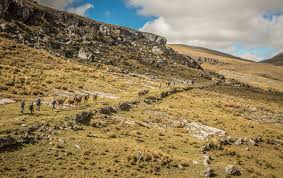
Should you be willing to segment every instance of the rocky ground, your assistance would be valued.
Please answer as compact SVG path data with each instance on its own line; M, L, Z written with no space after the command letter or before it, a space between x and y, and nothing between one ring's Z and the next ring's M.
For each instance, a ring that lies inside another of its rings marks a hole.
M0 2L0 136L0 177L211 177L282 177L283 173L283 138L282 124L283 110L283 95L281 90L273 89L268 90L262 85L253 85L253 78L240 82L238 78L204 70L193 58L178 53L165 45L166 40L158 36L93 21L71 14L44 7L28 0L5 0ZM77 95L84 96L91 95L90 99L77 105L66 103L52 111L49 105L52 98L69 100ZM39 95L43 101L42 109L30 115L27 107ZM220 63L212 57L198 59L205 64L224 66L226 62ZM19 103L22 99L26 100L27 105L24 115L20 113ZM283 80L279 76L267 75L276 80L276 85L279 89ZM98 98L92 99L95 94Z
M283 97L281 92L269 92L235 81L221 81L215 75L214 80L202 79L202 74L195 70L187 68L187 72L171 77L170 72L166 73L153 70L148 72L142 71L124 73L117 67L105 66L98 68L94 65L88 65L59 58L50 57L48 61L43 60L49 56L44 52L22 46L6 49L14 43L4 39L6 45L2 45L1 52L6 54L1 60L1 80L6 83L1 88L1 101L13 100L17 103L3 103L0 108L1 115L0 124L1 162L0 171L2 176L11 177L32 177L36 176L51 177L63 177L67 175L77 177L210 177L214 176L219 177L226 175L248 177L282 177L282 129ZM98 94L98 101L90 100L86 103L76 107L67 105L63 108L52 111L48 105L53 95L57 98L71 97L77 94ZM20 114L18 101L24 97L29 102L37 98L33 94L35 83L45 86L46 90L38 88L37 92L42 92L44 104L40 112L36 111L34 115L28 114L27 108L24 114ZM33 66L45 66L40 78L34 76L28 65L33 60ZM24 71L27 79L23 81L25 88L18 88L20 80L16 77ZM7 66L16 58L21 59L20 68L13 68L13 65ZM139 97L138 93L148 89L148 94ZM76 75L72 75L67 68L76 69ZM198 77L194 84L184 82ZM166 86L168 81L174 81L176 85ZM27 52L32 53L35 59L28 57ZM61 64L65 66L64 71L60 69ZM27 91L26 95L17 91ZM47 66L51 61L53 67ZM72 76L69 81L68 76Z

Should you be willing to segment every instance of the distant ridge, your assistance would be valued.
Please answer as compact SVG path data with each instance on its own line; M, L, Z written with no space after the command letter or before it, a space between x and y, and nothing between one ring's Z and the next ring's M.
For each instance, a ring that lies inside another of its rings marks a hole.
M279 53L279 54L269 59L261 61L261 63L269 63L279 66L283 66L283 53Z
M214 50L208 49L209 48L199 47L192 46L180 44L171 44L168 46L177 46L189 48L194 51L203 52L208 54L215 55L217 56L230 58L244 61L255 62L250 60L245 59L235 56L225 53Z

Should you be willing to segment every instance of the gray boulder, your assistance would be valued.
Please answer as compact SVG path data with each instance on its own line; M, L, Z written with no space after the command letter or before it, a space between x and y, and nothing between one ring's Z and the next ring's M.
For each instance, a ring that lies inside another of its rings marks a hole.
M14 145L18 143L18 141L14 138L10 136L2 136L4 137L0 137L0 148L8 147Z
M128 102L124 102L124 103L119 104L118 108L123 111L128 111L132 108L132 104Z
M89 122L91 118L93 115L93 113L91 112L81 112L83 113L76 114L74 118L75 121L78 122L82 123Z
M90 60L93 56L92 52L91 52L85 48L82 48L79 50L78 57L79 58L83 60Z
M100 111L101 114L105 114L108 115L113 113L117 113L117 109L116 108L111 106L106 106L108 107L101 108Z
M233 165L229 165L225 167L225 172L227 175L240 176L241 174L240 170L234 166Z
M242 138L237 139L234 143L236 145L242 145L243 143L243 142Z

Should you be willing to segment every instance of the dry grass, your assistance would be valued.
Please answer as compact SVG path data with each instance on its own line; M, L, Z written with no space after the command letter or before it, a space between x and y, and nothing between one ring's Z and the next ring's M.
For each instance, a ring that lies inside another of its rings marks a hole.
M246 61L236 59L229 57L222 56L220 55L212 54L208 51L195 49L180 45L168 45L177 51L183 54L192 56L197 57L205 57L217 59L224 62L225 64L218 65L204 64L202 65L205 69L223 74L227 78L233 78L245 83L258 87L263 88L266 90L270 90L274 89L278 91L283 91L283 68L280 66L275 66L271 64L257 63Z
M142 65L137 71L143 75L130 75L117 72L109 72L109 66L97 67L51 56L45 52L21 46L12 47L13 42L4 40L0 44L1 62L1 89L0 93L2 97L25 98L29 101L35 98L33 91L36 89L43 94L43 101L49 101L52 96L64 93L63 91L76 92L85 90L103 92L119 98L113 99L100 97L97 102L90 101L75 108L58 109L53 111L44 103L42 110L32 115L19 113L19 103L0 105L0 135L20 134L35 124L44 122L54 126L59 125L49 139L8 150L0 150L0 175L8 177L26 176L31 177L39 176L52 177L151 177L202 177L204 169L202 147L209 142L224 149L214 149L208 152L211 159L210 165L217 177L223 177L225 165L232 164L240 168L243 177L265 177L272 176L279 177L283 174L282 169L282 144L283 140L282 123L271 123L249 118L258 118L257 112L247 112L249 108L261 112L267 112L272 115L283 112L282 94L269 92L259 89L234 88L229 86L217 86L204 89L195 89L174 94L152 104L142 102L147 96L160 96L161 92L173 89L164 85L159 90L159 84L174 78L190 79L198 76L197 72L186 68L172 76L174 69L168 69L168 73L152 70L156 79L152 79L143 73ZM201 140L193 136L182 126L181 121L194 122L225 130L228 137L254 139L260 136L263 141L256 146L248 145L219 145L218 137L212 137L207 140ZM141 102L128 111L121 111L110 116L96 115L91 119L90 124L79 124L82 129L77 131L67 128L59 129L66 123L66 116L70 118L79 112L87 110L93 111L100 107L118 105L122 101L137 100L138 98ZM149 89L149 95L138 97L138 91ZM196 84L206 84L206 80L198 80ZM27 94L19 93L17 87L21 91L27 91ZM182 83L177 83L177 87L184 87ZM114 67L115 71L120 69Z

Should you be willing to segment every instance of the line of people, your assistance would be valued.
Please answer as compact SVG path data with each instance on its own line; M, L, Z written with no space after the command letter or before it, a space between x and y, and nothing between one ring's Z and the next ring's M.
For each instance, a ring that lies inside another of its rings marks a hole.
M25 100L22 100L20 103L20 110L23 115L24 112L26 103ZM39 111L40 111L41 103L42 103L40 98L38 97L35 102L35 104L37 108L35 108ZM32 101L31 101L28 108L29 108L30 115L31 114L35 113L34 112L34 102Z
M68 103L70 106L75 105L79 105L83 99L85 103L87 103L89 98L89 95L83 96L74 95L76 96L72 99L70 99L69 98ZM63 99L57 99L57 101L54 97L49 104L52 110L56 109L56 105L58 105L59 109L60 107L62 108L66 99L66 97ZM35 100L36 110L39 111L40 111L41 105L42 105L42 101L40 97L37 97L36 102ZM23 113L24 113L25 108L26 104L26 101L23 99L20 103L20 112ZM33 114L34 112L34 107L35 109L34 103L32 100L28 106L28 107L30 114ZM94 95L93 96L93 101L96 101L98 99L98 95L96 94Z

